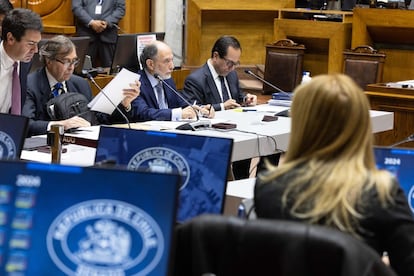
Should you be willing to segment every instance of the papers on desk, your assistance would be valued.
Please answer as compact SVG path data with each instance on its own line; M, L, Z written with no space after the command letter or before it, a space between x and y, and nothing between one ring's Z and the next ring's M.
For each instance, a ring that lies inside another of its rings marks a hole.
M290 107L292 102L291 100L282 100L274 99L270 99L268 102L269 105L278 106L283 106Z
M134 82L140 78L140 75L123 68L102 90L99 94L94 97L94 98L88 105L89 108L94 111L97 111L108 114L112 114L118 104L124 99L123 90L129 88L129 84Z
M387 88L388 87L395 88L404 88L413 89L414 87L414 80L404 80L406 81L392 82L386 83Z

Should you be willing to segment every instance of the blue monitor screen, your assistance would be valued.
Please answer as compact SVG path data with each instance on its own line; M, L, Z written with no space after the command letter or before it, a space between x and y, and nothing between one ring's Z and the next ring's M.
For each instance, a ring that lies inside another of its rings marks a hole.
M398 180L407 197L408 202L411 209L414 214L414 149L402 148L397 148L375 147L374 150L376 161L377 167L380 169L385 169L391 172Z
M204 213L212 213L219 214L223 212L227 180L227 176L232 151L233 139L202 136L189 134L116 128L101 126L95 162L112 162L119 166L124 166L130 170L138 169L161 172L176 171L182 176L180 186L177 221L183 222L191 218Z
M20 158L21 151L27 134L28 121L27 117L8 114L0 113L0 159L16 159Z
M26 163L15 161L0 161L0 275L167 275L169 270L169 262L173 227L175 223L179 175L109 169L85 168L35 163Z

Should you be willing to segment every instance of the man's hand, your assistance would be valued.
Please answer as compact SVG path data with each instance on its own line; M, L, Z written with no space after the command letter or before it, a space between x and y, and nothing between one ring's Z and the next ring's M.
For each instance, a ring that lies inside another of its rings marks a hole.
M107 25L108 24L104 21L100 20L93 20L90 22L90 26L96 33L100 33L106 29Z
M240 103L239 105L234 99L230 99L224 102L224 107L227 111L227 109L232 109L240 107Z
M127 88L123 89L123 93L124 97L122 101L123 102L121 102L125 109L129 111L131 107L131 102L135 99L140 95L140 90L141 82L138 80L136 80L135 83L130 83L130 88Z
M194 108L192 106L188 106L182 109L182 119L195 119L197 118Z
M64 130L67 130L73 128L82 127L86 127L91 126L90 122L80 117L76 116L75 116L68 119L60 121L52 122L51 125L57 124L62 125L64 126Z
M250 94L248 93L244 98L243 106L253 106L257 104L257 96L252 94Z

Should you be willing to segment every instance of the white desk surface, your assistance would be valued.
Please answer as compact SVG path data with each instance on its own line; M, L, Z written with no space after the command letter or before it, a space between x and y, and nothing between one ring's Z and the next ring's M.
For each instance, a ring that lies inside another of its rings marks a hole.
M226 195L231 196L232 196L244 199L245 198L253 198L254 194L254 187L256 179L257 178L247 178L245 179L237 180L233 181L229 181L227 184Z
M249 108L257 111L244 112L229 110L216 112L216 117L212 122L231 122L237 124L237 129L233 130L225 131L210 128L206 129L200 129L196 131L186 131L171 129L165 130L173 132L182 132L197 135L201 135L231 138L234 140L232 161L242 160L259 156L265 156L274 153L276 149L284 151L287 149L290 132L290 118L283 117L279 117L277 121L267 122L261 121L264 115L273 115L277 112L287 109L286 107L272 106L265 104ZM93 165L96 151L92 148L70 144L65 146L68 152L62 154L61 164L88 166ZM371 115L374 133L392 129L393 127L393 112L371 111ZM43 153L35 151L27 151L23 150L21 157L23 159L44 162L51 162L51 155L47 153ZM67 134L73 136L97 140L99 133L99 126L94 126L74 134ZM160 122L151 126L151 122L144 123L130 124L134 128L153 129L160 126ZM166 127L178 124L171 122L163 122Z

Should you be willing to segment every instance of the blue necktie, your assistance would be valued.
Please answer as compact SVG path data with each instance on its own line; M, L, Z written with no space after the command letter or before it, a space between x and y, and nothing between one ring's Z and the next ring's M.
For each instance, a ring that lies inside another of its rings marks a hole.
M58 96L62 93L64 93L63 88L63 84L59 82L57 82L54 86L53 90L52 91L52 92L55 98L56 97Z
M157 95L159 108L162 109L167 109L167 107L161 83L158 83L155 87Z

